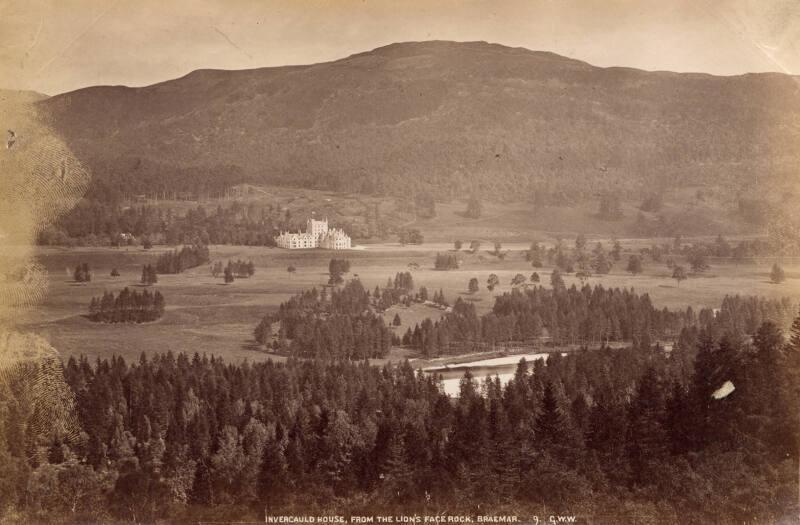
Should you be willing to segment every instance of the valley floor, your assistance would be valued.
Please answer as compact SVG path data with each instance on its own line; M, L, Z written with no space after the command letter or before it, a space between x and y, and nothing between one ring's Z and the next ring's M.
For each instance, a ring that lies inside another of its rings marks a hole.
M441 243L404 247L397 244L371 244L347 252L281 250L276 248L233 246L211 246L211 261L252 260L256 266L255 276L226 285L221 278L213 278L207 264L176 275L159 275L158 283L152 286L166 296L166 313L158 322L136 325L92 323L85 316L91 298L127 287L138 288L142 265L154 262L156 255L171 248L159 246L147 251L138 247L116 248L36 248L36 260L47 270L48 290L40 303L17 309L15 323L19 329L43 335L63 356L85 354L91 359L117 354L136 360L141 352L195 352L220 355L231 361L275 359L256 344L252 332L261 317L298 292L328 283L327 266L331 257L347 257L353 266L346 278L358 277L368 289L383 285L398 272L411 271L416 288L425 285L431 294L441 289L450 304L459 297L475 303L479 314L491 310L494 297L510 290L510 280L519 272L528 279L535 270L540 276L542 285L549 286L551 267L533 268L525 259L523 251L529 245L521 243L503 245L509 255L502 261L490 254L486 245L477 255L462 251L457 255L463 262L458 270L438 271L432 267L435 253L452 250L452 245ZM626 254L608 275L588 278L587 284L608 287L634 287L638 293L647 292L656 307L681 308L718 307L724 295L751 295L800 298L800 262L783 262L787 280L780 284L770 283L769 272L773 259L744 264L711 260L711 269L700 275L692 275L678 286L664 264L646 263L642 275L632 276L624 271ZM399 313L401 325L393 329L400 335L428 316L435 320L444 313L435 307L415 304L410 307L394 306L385 313L387 324ZM71 271L85 261L92 269L91 283L75 283ZM486 288L486 279L494 272L502 283L491 293ZM480 292L468 294L467 283L474 276L480 282ZM413 357L407 350L394 349L389 359ZM567 286L581 283L573 274L564 276ZM120 277L110 277L112 268L118 268ZM288 266L294 266L297 272L287 273Z

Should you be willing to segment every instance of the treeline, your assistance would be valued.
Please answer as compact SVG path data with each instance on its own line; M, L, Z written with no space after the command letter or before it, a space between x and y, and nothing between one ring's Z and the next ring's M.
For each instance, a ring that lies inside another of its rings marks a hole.
M521 362L505 388L497 377L479 381L465 373L457 400L447 399L436 377L415 373L407 363L379 368L360 363L308 361L230 365L220 359L167 353L128 364L120 358L96 361L69 358L63 375L75 398L80 431L69 437L56 432L27 432L33 412L23 373L7 376L9 388L0 389L0 459L0 505L30 521L46 522L65 515L78 522L138 521L200 521L218 516L219 508L245 522L263 519L264 508L271 514L309 513L333 508L340 512L424 512L430 514L570 514L587 523L779 523L798 513L796 498L800 393L800 319L788 345L773 323L761 324L752 343L701 333L693 344L694 365L683 373L664 352L645 349L604 349L551 356L532 365Z
M622 247L618 240L612 241L612 249L608 252L603 244L598 241L590 251L585 236L579 235L575 241L574 247L570 248L565 242L559 240L552 246L548 248L535 241L525 253L526 260L535 268L542 268L545 262L567 273L572 273L576 271L593 271L598 274L606 274L610 272L616 262L621 261Z
M93 322L116 323L137 323L154 321L163 316L165 305L164 297L160 292L156 291L152 293L145 289L141 292L131 291L126 287L116 295L111 292L106 292L100 297L92 297L89 307L89 317Z
M279 229L289 229L291 225L290 218L286 216L280 206L259 206L235 202L228 208L219 207L209 213L202 205L189 210L182 216L170 209L146 205L125 207L104 202L82 200L53 225L42 230L37 240L41 245L116 245L143 244L147 241L158 244L170 244L193 243L274 246L274 237Z
M273 348L300 357L310 357L328 359L363 359L384 357L392 345L392 334L381 316L374 313L371 309L370 295L358 279L353 279L340 289L333 288L330 293L326 287L321 294L315 288L294 297L281 305L276 313L265 316L255 328L254 337L261 344L271 344ZM276 322L279 326L277 339L272 338L273 331L272 327Z
M160 274L177 274L191 268L196 267L209 262L209 250L206 245L196 244L195 245L182 247L180 251L176 250L166 252L160 255L155 264L156 271Z
M438 321L427 320L407 333L403 339L426 355L435 355L460 351L472 345L479 348L505 342L536 342L544 338L557 344L596 344L613 341L630 341L636 346L647 346L659 339L676 337L687 322L687 313L655 309L647 294L639 295L626 289L607 289L599 285L594 287L557 287L549 289L539 286L524 289L516 288L496 298L492 312L478 317L474 304L458 298L450 311Z
M737 262L747 262L760 257L772 257L787 254L796 253L790 243L790 238L779 238L779 232L772 230L767 238L744 239L734 243L719 235L713 242L693 242L689 244L680 244L678 252L688 256L694 253L700 253L707 256L722 258L730 258ZM668 244L662 247L663 252L669 250Z
M765 321L770 321L783 330L788 329L797 310L797 304L788 297L777 299L770 299L762 297L734 295L736 296L725 296L718 310L708 309L703 309L698 312L699 326L712 330L717 335L729 333L742 337L755 334L758 327Z
M647 294L640 295L629 289L605 288L601 285L566 288L562 285L549 288L534 286L523 289L516 288L497 297L491 312L479 317L473 303L458 298L450 311L436 322L427 319L405 333L401 342L422 352L424 356L461 352L470 347L482 348L500 343L516 342L523 343L547 341L557 344L595 345L621 341L630 342L633 346L646 348L659 341L671 341L677 339L686 327L704 328L716 334L734 333L740 336L751 335L763 321L772 321L782 328L788 327L797 305L787 298L778 300L752 297L726 296L719 310L705 308L697 312L690 307L682 311L655 308Z
M774 257L788 252L781 245L767 238L762 239L742 240L732 243L719 234L715 240L708 242L697 241L687 242L679 235L670 242L658 244L654 243L647 247L640 248L634 253L628 253L626 270L639 269L631 273L640 273L646 263L665 264L670 270L674 270L680 261L684 261L693 273L700 273L710 268L712 259L724 259L738 263L749 262L758 257ZM622 259L623 247L618 240L612 240L610 250L599 241L590 247L585 235L578 235L571 246L561 238L551 246L546 246L534 241L524 255L534 268L542 267L546 263L568 273L578 272L585 276L607 274Z

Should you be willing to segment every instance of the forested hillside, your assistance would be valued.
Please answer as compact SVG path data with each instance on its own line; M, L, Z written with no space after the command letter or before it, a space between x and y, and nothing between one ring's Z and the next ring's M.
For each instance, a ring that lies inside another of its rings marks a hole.
M800 94L795 78L782 74L758 74L728 77L597 67L553 54L478 42L462 43L436 41L394 44L329 63L238 71L198 70L181 78L142 88L114 86L91 87L49 98L36 104L41 118L57 132L94 176L90 195L206 197L221 194L229 185L243 180L368 193L432 192L435 196L465 198L476 191L496 197L536 198L554 202L570 202L610 190L636 196L666 187L705 186L735 193L790 188L800 160L797 149ZM756 173L761 184L751 186Z
M339 361L307 361L230 365L217 358L166 353L130 364L117 357L91 363L70 358L62 373L76 401L74 409L81 432L68 435L30 432L35 410L30 393L30 364L6 371L0 392L0 515L10 512L20 522L49 522L58 515L80 522L152 522L159 518L179 522L263 519L263 513L389 513L402 508L403 514L571 514L584 523L778 523L797 515L798 407L800 403L800 319L788 345L774 323L761 324L751 345L733 337L700 333L692 353L698 354L692 369L681 369L663 352L646 348L585 351L519 365L513 379L503 388L497 378L484 382L465 374L457 400L444 396L435 377L415 373L407 363L382 368Z

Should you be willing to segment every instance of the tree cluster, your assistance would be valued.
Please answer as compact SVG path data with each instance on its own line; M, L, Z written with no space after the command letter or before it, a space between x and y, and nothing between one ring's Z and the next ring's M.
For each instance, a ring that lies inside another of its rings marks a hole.
M158 278L156 270L152 265L148 264L142 267L142 274L140 280L141 284L148 286L154 284L158 282Z
M770 274L770 278L772 282L777 284L782 283L785 279L785 272L783 268L778 263L774 263L771 269Z
M393 288L409 292L414 289L414 284L413 277L411 272L398 272L396 275L392 284Z
M480 200L477 196L473 196L469 198L464 215L468 218L477 219L481 217L483 213L483 208L482 204Z
M647 295L637 295L633 291L585 286L581 289L561 287L550 289L539 287L517 288L496 298L493 310L481 317L476 315L474 305L458 298L451 311L438 321L427 323L429 333L423 339L430 342L426 348L416 345L411 345L431 355L463 350L464 346L479 348L500 343L540 341L544 336L555 343L586 344L614 341L628 341L637 346L646 346L658 339L674 338L689 321L685 312L676 312L654 308ZM423 335L427 330L420 324ZM441 344L435 341L447 341Z
M604 195L600 198L598 216L604 220L620 220L623 216L620 197L616 194L610 193Z
M683 311L654 308L647 294L639 295L631 290L584 286L580 288L557 285L551 289L538 286L514 289L497 297L491 313L479 317L473 304L458 298L450 311L437 321L427 320L409 329L402 342L428 356L489 348L497 344L535 344L541 341L550 341L557 344L576 344L589 345L613 342L630 342L636 347L648 347L657 341L675 340L686 328L703 329L715 335L730 333L742 338L752 335L763 321L769 321L784 329L788 327L797 306L788 298L778 300L746 296L726 296L719 309L706 308L696 311L690 307Z
M440 270L450 270L459 268L459 260L457 254L449 253L437 253L435 258L434 265L435 269Z
M88 264L84 262L76 266L76 267L73 273L73 277L76 282L90 282L92 277L91 270Z
M184 246L179 250L168 251L160 255L156 261L155 266L157 273L162 274L176 274L181 273L185 270L202 265L209 262L209 250L207 246L202 244L195 244L190 246Z
M130 290L126 287L116 295L111 292L106 292L100 297L93 297L89 305L89 317L92 321L108 323L138 323L155 321L163 316L165 305L164 297L160 292L156 291L152 293L146 289L140 292Z
M304 292L281 304L276 313L265 316L255 328L254 337L261 344L269 344L272 334L272 324L279 323L278 340L272 341L274 348L299 357L309 357L329 359L361 359L383 357L388 351L392 342L392 335L382 318L371 310L370 295L358 279L353 279L340 289L334 289L328 294L326 289L322 295L315 289Z
M423 236L419 229L401 229L398 233L399 242L403 245L410 244L417 244L415 245L423 244L424 240Z
M418 302L422 302L419 297L420 293L424 293L427 300L427 291L423 286L418 293L412 296L414 285L412 276L410 272L398 272L393 280L389 278L385 287L382 289L377 285L372 293L371 300L372 306L379 312L383 312L392 306L401 303L406 306L410 306L412 301Z
M332 258L329 263L329 284L334 285L342 283L343 281L342 275L350 271L350 261L346 259L342 259Z
M217 261L212 265L211 270L212 276L217 277L221 275L226 276L230 276L236 278L248 278L253 276L255 272L255 266L252 260L246 261L237 259L236 261L228 261L224 267L221 261Z

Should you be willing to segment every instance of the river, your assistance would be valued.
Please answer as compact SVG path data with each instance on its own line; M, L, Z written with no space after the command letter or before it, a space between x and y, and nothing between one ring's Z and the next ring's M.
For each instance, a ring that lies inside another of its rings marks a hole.
M445 394L455 397L459 396L460 382L466 370L470 371L480 386L487 376L498 377L504 386L513 376L519 361L524 358L529 363L538 360L547 360L549 353L530 353L471 361L462 363L424 367L422 372L441 374Z

